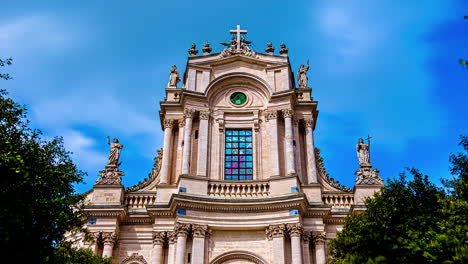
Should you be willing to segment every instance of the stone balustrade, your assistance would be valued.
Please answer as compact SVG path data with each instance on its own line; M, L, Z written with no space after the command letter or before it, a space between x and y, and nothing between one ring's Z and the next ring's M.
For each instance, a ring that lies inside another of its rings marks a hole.
M145 208L146 205L151 205L155 203L156 199L156 193L154 192L146 192L144 193L126 193L124 200L124 204L128 206L130 208Z
M354 197L352 193L322 193L322 199L323 203L328 205L332 205L332 208L347 208L352 207L350 206L354 204Z
M259 181L237 182L215 181L211 181L208 185L208 196L227 197L234 197L239 198L244 197L251 198L260 197L264 197L269 196L270 191L270 187L268 181Z

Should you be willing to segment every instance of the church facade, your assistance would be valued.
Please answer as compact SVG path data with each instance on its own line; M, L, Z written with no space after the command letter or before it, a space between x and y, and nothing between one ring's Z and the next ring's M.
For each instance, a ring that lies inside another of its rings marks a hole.
M181 77L176 67L172 67L164 101L160 103L161 126L164 131L164 143L155 160L154 167L148 177L135 186L125 189L121 184L120 156L123 146L116 140L108 142L111 148L108 163L93 188L87 194L88 229L93 239L77 239L78 246L90 248L97 254L113 258L115 263L131 264L210 264L233 263L323 264L326 260L327 241L334 238L341 229L347 215L364 209L364 200L383 186L377 170L372 168L369 157L369 145L360 140L357 146L359 161L356 184L352 189L342 186L327 174L319 150L315 148L314 135L318 113L318 102L313 99L307 78L308 65L302 65L297 72L297 82L290 64L287 46L282 44L277 55L272 44L268 43L264 53L254 51L244 37L246 32L239 27L231 31L233 37L222 52L213 54L207 42L199 55L195 45L188 50L189 56L185 72ZM182 78L182 88L177 87Z

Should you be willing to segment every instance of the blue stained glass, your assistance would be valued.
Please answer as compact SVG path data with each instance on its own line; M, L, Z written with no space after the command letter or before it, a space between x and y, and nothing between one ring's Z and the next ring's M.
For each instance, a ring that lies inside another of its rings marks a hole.
M231 149L226 149L226 154L229 154L227 155L231 154L232 150L231 152Z
M246 178L246 180L253 180L253 176L251 175L247 175Z
M227 130L226 133L226 135L232 135L232 131L231 130Z
M244 155L242 154L246 154L245 151L246 153L246 149L240 149L239 152L239 154Z
M244 162L240 162L239 166L242 168L245 168L246 167L246 163Z
M239 143L239 147L241 148L245 148L246 146L246 144L244 143Z
M232 139L233 142L238 142L238 140L239 138L235 136L233 136Z
M246 153L244 154L252 154L252 149L245 149L245 151Z
M232 169L232 173L230 174L238 174L238 169Z
M246 156L245 159L245 161L252 161L253 160L252 156Z
M246 170L244 169L240 169L239 172L241 174L245 174L246 172Z
M233 168L238 168L238 164L239 166L238 162L231 162L230 166Z
M226 161L231 161L232 160L232 156L226 156Z
M243 137L239 137L239 141L241 142L245 142L245 139L247 138Z
M239 143L232 143L232 148L238 148L239 147Z
M252 168L253 166L252 167L252 162L246 162L246 167L248 168Z
M229 162L225 162L225 166L226 168L230 168L231 167L231 163Z
M250 136L246 137L245 136L245 140L248 142L252 142L252 137Z
M246 180L246 179L245 175L239 175L239 179L242 180Z
M253 154L252 145L252 136L253 132L247 129L241 130L231 130L227 129L225 139L226 139L225 148L225 180L230 180L234 181L239 180L253 180L253 161L252 152Z
M232 180L239 180L239 179L237 175L232 175Z
M226 143L226 148L231 148L232 143Z
M240 156L232 156L232 161L238 161L239 157Z
M232 141L232 137L226 137L226 142L231 142Z
M232 135L238 135L238 131L237 130L233 130L232 133Z
M231 169L225 169L225 174L231 174Z
M247 131L239 131L239 135L245 135L245 132Z
M246 143L246 148L252 148L252 143Z
M232 177L230 175L226 175L226 180L231 180Z
M253 169L247 169L246 172L248 174L253 174Z
M248 157L243 156L239 156L239 161L246 161L244 160Z
M237 149L232 149L231 152L232 150L232 154L239 154L239 150Z
M246 135L252 135L252 131L251 130L247 130L246 133Z

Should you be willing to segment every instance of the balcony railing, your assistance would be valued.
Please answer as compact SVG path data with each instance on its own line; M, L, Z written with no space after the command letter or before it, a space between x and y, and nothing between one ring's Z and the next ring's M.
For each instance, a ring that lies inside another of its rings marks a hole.
M322 201L326 204L328 205L332 205L332 208L350 208L354 203L354 198L352 193L322 193Z
M208 185L208 196L221 197L233 197L240 198L245 197L249 198L264 197L269 196L269 183L266 181L257 181L239 182L217 181L211 181Z
M155 203L156 199L156 193L152 192L146 192L144 193L126 193L124 201L125 206L126 205L130 208L145 208L146 205L151 205Z

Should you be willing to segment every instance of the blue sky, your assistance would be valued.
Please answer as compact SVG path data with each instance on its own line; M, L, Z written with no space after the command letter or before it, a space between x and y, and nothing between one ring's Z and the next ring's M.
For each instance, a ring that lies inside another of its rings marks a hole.
M468 125L465 117L468 112L468 71L457 65L458 58L468 59L468 21L462 18L468 14L468 2L463 0L387 1L364 0L356 1L192 1L50 1L11 1L3 4L0 20L0 57L12 57L15 63L8 70L15 80L0 82L1 87L8 89L16 100L28 107L33 126L41 129L46 137L63 136L67 148L74 152L73 157L81 169L88 173L85 183L77 186L79 193L88 190L97 178L97 173L105 166L108 150L105 136L118 137L125 146L122 155L125 186L130 186L145 178L151 170L156 150L162 146L163 135L159 122L159 101L163 100L170 67L173 63L184 71L189 45L194 42L199 47L208 40L216 53L222 49L220 43L229 39L228 31L238 24L250 31L247 36L257 51L263 52L268 40L278 48L281 42L287 43L293 70L310 59L309 82L320 111L316 133L316 146L322 149L325 165L331 176L348 186L353 186L357 164L355 145L359 137L372 136L372 160L384 179L395 177L408 166L419 168L435 182L448 175L448 154L458 151L458 134L468 134Z

